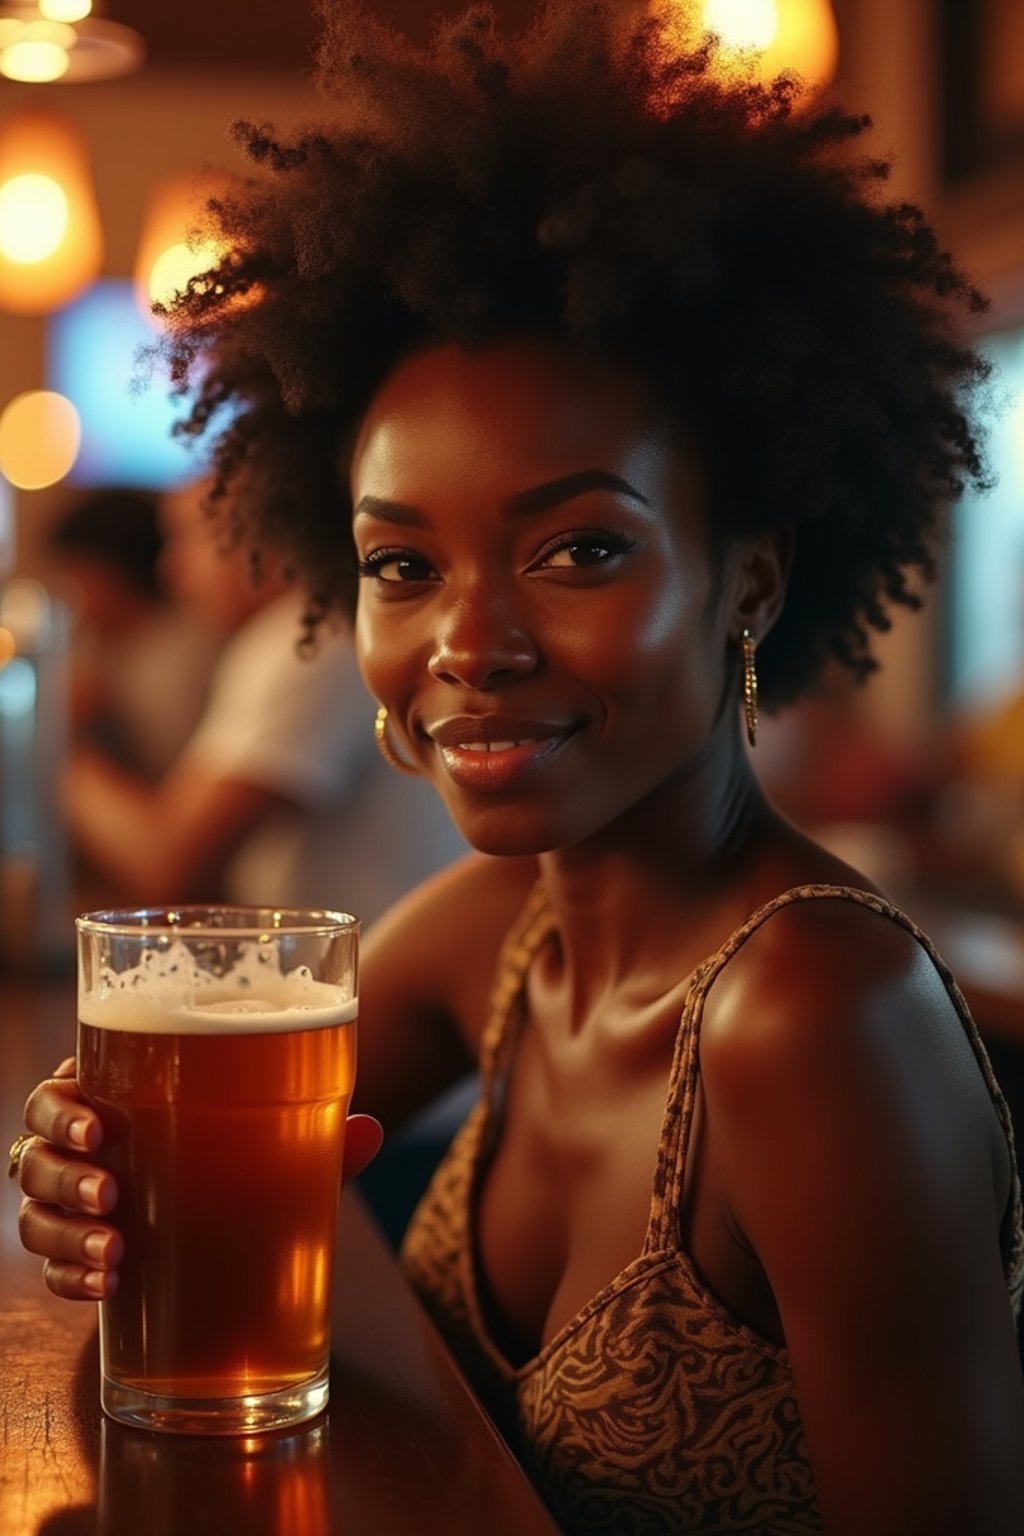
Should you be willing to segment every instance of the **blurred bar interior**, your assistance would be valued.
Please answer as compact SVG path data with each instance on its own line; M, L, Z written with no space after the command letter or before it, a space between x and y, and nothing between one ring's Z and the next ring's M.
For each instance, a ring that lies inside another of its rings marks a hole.
M138 347L154 336L148 306L210 260L186 238L197 200L238 163L225 129L239 115L286 125L315 119L320 106L309 82L316 27L312 0L284 7L275 0L179 0L171 7L144 0L0 0L0 581L0 965L62 963L76 897L54 797L65 733L65 676L71 614L50 588L45 532L73 497L98 484L170 488L200 469L168 435L175 413L158 378L142 393L131 389ZM781 804L913 904L914 892L1015 925L1024 917L1024 432L1024 4L1008 0L704 0L705 21L730 45L764 48L766 68L792 67L875 116L878 148L895 150L891 192L926 204L944 236L994 302L983 323L1004 401L991 441L999 487L984 503L956 508L957 539L938 596L921 615L899 615L881 647L883 670L863 695L839 694L779 721L758 749L758 767ZM434 9L457 9L457 0L372 0L370 7L422 40ZM530 20L532 0L495 0L499 15L516 25Z

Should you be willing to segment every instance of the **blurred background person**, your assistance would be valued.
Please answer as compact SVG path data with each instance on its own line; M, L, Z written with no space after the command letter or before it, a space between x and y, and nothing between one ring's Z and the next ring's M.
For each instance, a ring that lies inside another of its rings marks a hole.
M389 769L377 752L373 732L375 707L358 675L349 634L338 628L318 634L315 647L300 649L304 600L279 567L253 574L246 551L221 548L202 508L201 484L166 494L160 506L165 539L160 572L169 591L198 624L224 641L204 710L188 740L160 778L152 783L94 745L72 751L63 777L63 806L76 846L109 887L105 899L149 903L220 899L273 906L304 905L346 908L368 922L410 887L466 849L428 786ZM159 703L160 680L152 683Z
M886 888L902 890L915 878L920 844L938 779L934 754L887 736L872 717L869 692L828 668L820 691L779 715L768 718L758 744L758 771L773 801L787 818L822 842L838 856L868 870Z
M131 487L101 487L74 501L50 526L46 538L47 576L70 606L73 623L70 658L70 736L74 747L92 747L123 768L151 780L161 777L182 749L201 715L221 640L214 630L175 601L163 583L160 566L164 543L157 492Z

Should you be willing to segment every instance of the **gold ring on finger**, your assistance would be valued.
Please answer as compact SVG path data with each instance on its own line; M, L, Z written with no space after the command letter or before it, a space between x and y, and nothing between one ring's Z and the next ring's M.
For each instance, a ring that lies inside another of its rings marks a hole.
M9 1150L9 1160L8 1175L12 1180L17 1178L21 1161L25 1148L33 1138L30 1134L20 1133L12 1143Z

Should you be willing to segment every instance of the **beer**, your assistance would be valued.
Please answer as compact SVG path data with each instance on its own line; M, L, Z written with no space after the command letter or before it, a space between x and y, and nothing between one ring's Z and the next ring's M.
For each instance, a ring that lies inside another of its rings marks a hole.
M103 1121L104 1141L97 1159L115 1175L120 1197L111 1218L125 1238L117 1294L100 1305L104 1406L117 1415L119 1401L151 1402L172 1415L175 1404L197 1410L190 1422L154 1422L149 1427L238 1429L229 1411L219 1425L217 1405L249 1403L242 1427L253 1429L283 1422L268 1409L267 1423L255 1404L284 1404L285 1423L306 1415L295 1406L307 1386L316 1385L309 1412L326 1400L331 1280L346 1114L354 1083L356 1002L350 988L316 981L307 973L252 976L251 969L180 988L180 974L163 962L163 980L138 972L79 1000L78 1067L80 1087Z

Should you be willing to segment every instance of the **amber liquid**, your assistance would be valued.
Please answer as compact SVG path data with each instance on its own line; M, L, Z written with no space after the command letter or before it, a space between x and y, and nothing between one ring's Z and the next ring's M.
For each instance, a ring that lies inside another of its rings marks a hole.
M100 1307L107 1375L122 1384L170 1397L211 1399L277 1391L315 1376L327 1364L332 1268L346 1113L355 1077L355 1026L352 1020L322 1027L262 1033L166 1034L78 1025L79 1085L104 1122L104 1144L98 1160L116 1176L120 1197L111 1218L125 1239L118 1293Z

